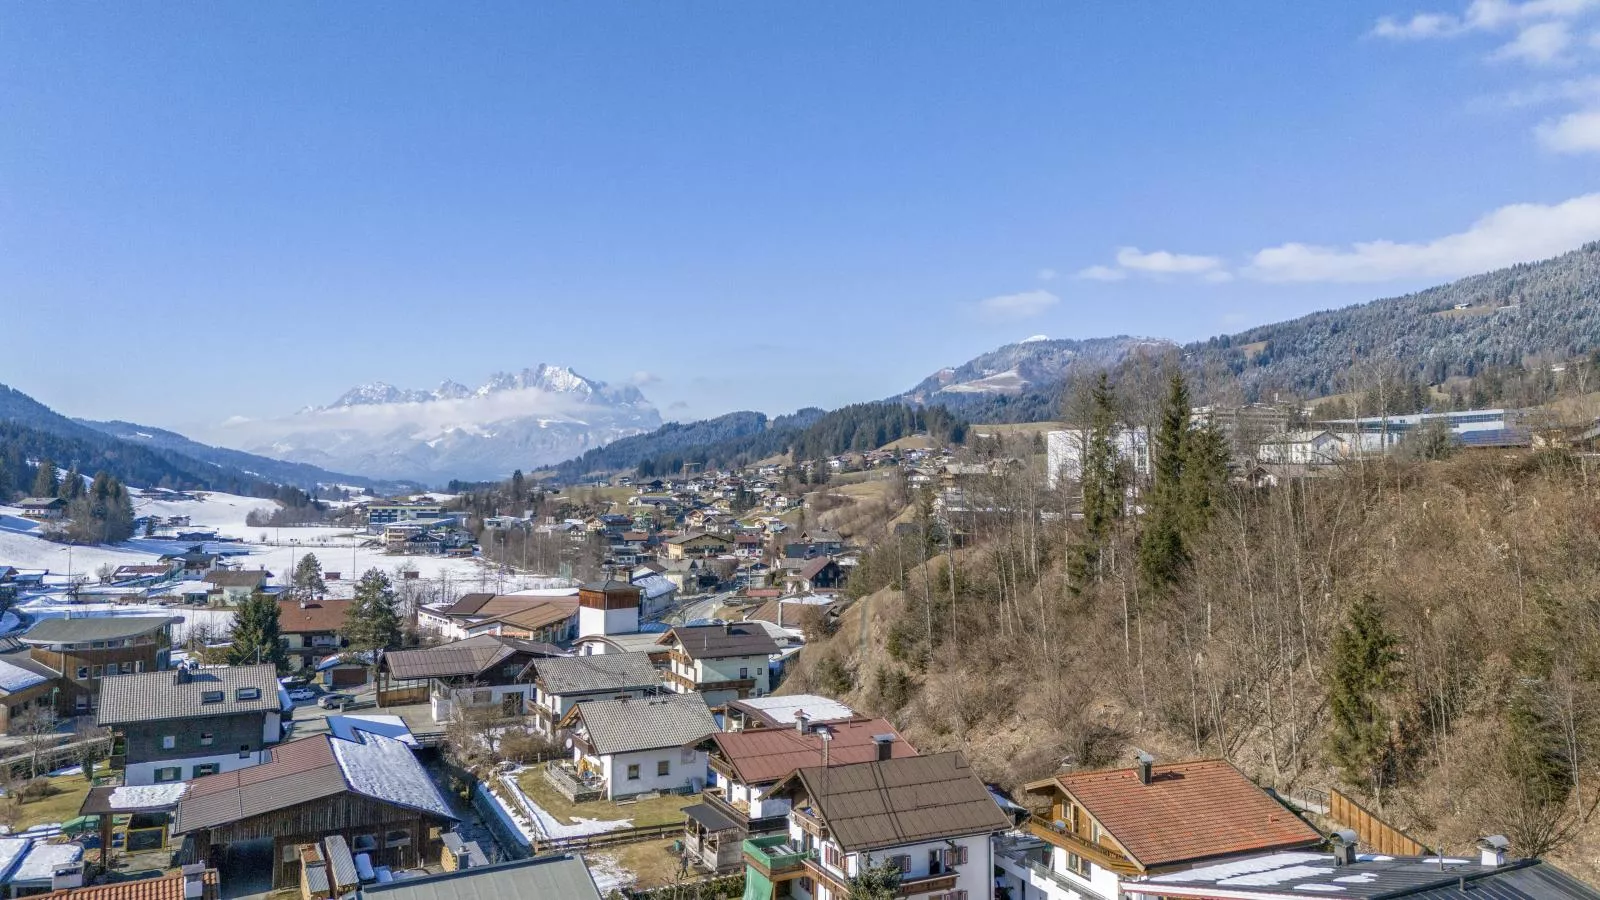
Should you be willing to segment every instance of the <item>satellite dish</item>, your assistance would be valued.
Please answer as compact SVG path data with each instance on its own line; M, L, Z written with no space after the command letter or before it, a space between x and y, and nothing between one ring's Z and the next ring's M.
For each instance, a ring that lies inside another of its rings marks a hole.
M565 742L566 749L572 749L573 745L573 739L570 737L568 737Z

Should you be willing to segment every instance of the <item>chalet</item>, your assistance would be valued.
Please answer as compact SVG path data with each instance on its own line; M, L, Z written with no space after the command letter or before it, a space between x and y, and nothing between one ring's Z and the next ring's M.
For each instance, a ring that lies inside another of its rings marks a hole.
M31 710L47 710L54 716L60 690L59 675L53 670L28 658L25 654L14 654L0 659L0 734L9 733L12 719Z
M577 589L549 589L519 594L497 595L482 593L465 594L450 606L423 608L418 613L419 627L437 632L445 638L459 640L484 635L495 635L554 643L564 643L577 637L579 627Z
M640 590L640 616L647 619L656 619L668 611L676 600L680 588L673 581L661 574L653 573L633 578L631 583Z
M666 683L669 688L680 693L698 692L705 695L707 704L718 706L730 701L770 693L769 660L780 650L765 630L752 623L730 623L725 625L677 626L661 636L658 643L670 650Z
M162 564L136 565L119 565L111 574L109 581L114 584L122 584L136 582L148 583L169 580L174 577L181 568L175 560Z
M322 734L285 742L270 750L270 760L254 767L194 779L178 805L173 831L186 839L180 859L214 864L224 858L231 844L266 839L272 841L273 888L296 887L300 882L301 864L298 850L302 845L319 843L336 834L348 844L359 866L364 856L369 867L386 866L396 870L439 864L443 831L459 820L411 750L404 742L373 734L360 734L355 741Z
M718 728L704 700L700 695L665 695L635 699L589 700L576 704L557 726L572 731L572 770L558 766L546 767L547 775L597 783L603 796L612 801L651 792L698 791L706 780L706 754L695 745Z
M582 856L574 854L547 854L527 859L418 877L410 877L365 887L360 890L357 900L529 900L600 900L601 896Z
M125 785L146 785L173 782L254 766L266 760L267 749L282 740L282 705L274 665L264 665L150 672L107 678L102 685L97 723L114 731L124 749L113 758L113 765L121 764Z
M23 517L36 520L47 521L58 520L64 517L68 502L56 497L44 498L29 497L19 501L15 504Z
M289 672L299 672L315 667L319 660L335 654L349 644L343 635L349 609L355 601L320 599L307 601L281 600L276 601L279 609L280 643L286 649Z
M718 556L729 553L733 547L729 539L719 534L692 531L666 539L665 544L667 558L672 560L701 559Z
M850 881L872 866L889 865L901 872L897 896L933 896L963 900L986 900L993 895L992 838L1012 825L960 752L797 769L774 786L767 796L790 804L787 831L744 843L747 893L753 883L756 896L781 896L783 892L810 900L844 900L851 895Z
M853 719L857 714L847 706L835 700L818 695L799 694L795 695L754 697L729 702L725 708L725 728L729 731L752 730L766 728L793 729L802 721L814 726Z
M1316 431L1306 430L1279 433L1267 437L1259 444L1258 457L1262 464L1304 466L1324 466L1342 461L1347 455L1347 446L1345 440L1329 431Z
M170 617L107 616L103 617L41 619L19 638L28 648L28 660L53 670L60 678L61 693L57 696L57 710L63 714L84 714L97 705L103 679L116 674L132 674L167 669L170 659L170 626L178 620Z
M535 694L533 709L534 726L542 734L552 737L556 736L556 726L577 703L589 700L650 697L662 691L661 675L646 651L535 660Z
M532 661L563 655L561 650L550 645L497 635L483 635L436 647L386 652L379 660L377 698L379 707L429 701L434 722L452 721L459 711L481 711L508 717L525 715L525 704L534 694Z
M1037 886L1048 900L1074 900L1085 891L1100 896L1120 896L1151 877L1245 856L1313 848L1323 841L1322 835L1224 760L1215 759L1156 766L1143 754L1135 767L1064 774L1026 785L1026 791L1049 801L1049 814L1031 818L1027 829L1048 845L1048 858L1035 861L1051 876L1042 878L1020 859L1003 854L995 861L1010 878Z
M774 785L801 767L829 765L833 766L916 755L916 751L900 737L885 719L854 718L814 727L802 718L794 727L711 733L696 746L708 753L708 764L715 780L702 794L703 803L685 808L685 843L691 858L708 871L721 872L738 868L742 863L739 844L748 837L788 830L788 801L766 795Z
M220 558L218 554L207 552L202 545L194 545L181 552L165 554L158 558L160 563L175 565L182 574L205 574L215 568Z
M1479 858L1356 854L1354 832L1342 832L1331 838L1332 852L1285 852L1251 857L1153 877L1132 886L1129 896L1145 900L1185 900L1223 896L1245 900L1300 900L1312 896L1355 896L1363 898L1412 898L1416 900L1442 900L1477 896L1518 900L1600 900L1600 892L1555 867L1535 859L1507 860L1505 850L1509 843L1498 834L1478 841Z
M807 593L820 590L835 590L842 587L846 576L838 562L829 557L815 557L808 560L790 572L785 572L784 587L792 593Z
M252 594L265 589L272 574L262 569L254 570L216 570L207 573L202 580L208 585L208 603L213 606L237 606L249 599Z
M843 539L837 532L829 530L817 530L802 533L797 541L789 542L783 545L783 557L806 558L820 556L834 556L843 551L844 545Z
M743 558L758 559L764 554L764 542L760 534L742 532L734 535L734 555Z

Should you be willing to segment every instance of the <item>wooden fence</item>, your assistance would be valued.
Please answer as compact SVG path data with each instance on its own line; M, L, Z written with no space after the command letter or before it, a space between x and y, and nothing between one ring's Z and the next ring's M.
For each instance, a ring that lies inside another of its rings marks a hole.
M683 834L685 825L681 822L614 830L602 833L536 841L536 852L545 852L593 849L658 839Z
M1334 789L1329 792L1329 818L1340 825L1356 832L1360 844L1377 853L1394 856L1422 856L1431 853L1428 848L1402 831L1386 822L1340 791Z

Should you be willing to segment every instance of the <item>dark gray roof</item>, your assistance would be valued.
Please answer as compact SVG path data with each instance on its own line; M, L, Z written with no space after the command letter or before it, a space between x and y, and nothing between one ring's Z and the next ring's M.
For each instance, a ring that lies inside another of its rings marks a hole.
M647 698L582 701L568 715L582 720L596 754L605 755L666 747L679 747L696 742L718 729L702 695L697 693L669 694Z
M661 677L651 661L649 652L627 652L540 660L534 663L538 681L547 693L559 695L653 687L661 685Z
M779 652L779 648L765 629L753 623L736 623L727 625L677 626L659 641L664 644L673 643L674 637L684 653L693 659L710 659L743 656L769 656Z
M479 868L471 868L445 874L405 879L361 889L361 896L385 900L599 900L600 895L582 858L571 853L534 858Z
M74 618L52 618L39 620L21 637L25 642L40 644L69 643L130 638L150 632L180 620L173 617L91 616Z
M1599 900L1600 893L1556 868L1536 860L1526 860L1499 867L1481 865L1475 852L1469 857L1410 857L1363 856L1349 866L1335 866L1330 853L1286 852L1249 857L1156 877L1140 883L1139 892L1156 897L1208 897L1224 891L1230 896L1273 900L1335 894L1355 900L1410 898L1417 900L1459 900L1462 896L1496 900ZM1459 888L1464 878L1469 892L1464 896Z
M242 570L238 571L220 570L207 573L203 579L206 583L219 587L255 587L264 583L271 574L263 570Z
M560 649L548 644L494 635L481 635L435 647L384 653L383 664L396 679L416 679L475 675L518 653L526 653L535 656L547 656L563 653Z
M276 668L270 664L249 666L209 668L187 673L182 669L107 677L101 683L98 724L106 725L275 711L280 708ZM240 697L240 690L254 689L254 697ZM221 700L205 701L219 692Z

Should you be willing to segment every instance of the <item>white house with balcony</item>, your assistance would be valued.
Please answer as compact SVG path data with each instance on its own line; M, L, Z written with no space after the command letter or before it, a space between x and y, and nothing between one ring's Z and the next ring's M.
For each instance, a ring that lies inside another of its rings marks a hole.
M766 630L757 623L746 622L721 625L687 626L675 627L659 638L658 643L668 651L669 664L665 679L668 689L680 693L702 693L709 706L716 707L735 700L764 696L772 691L770 662L781 650Z
M666 694L660 696L583 701L575 705L556 727L570 732L571 765L546 767L546 774L559 789L568 789L558 778L564 777L579 787L597 791L607 799L616 800L653 792L696 793L703 789L707 778L707 753L696 745L718 727L701 695Z

